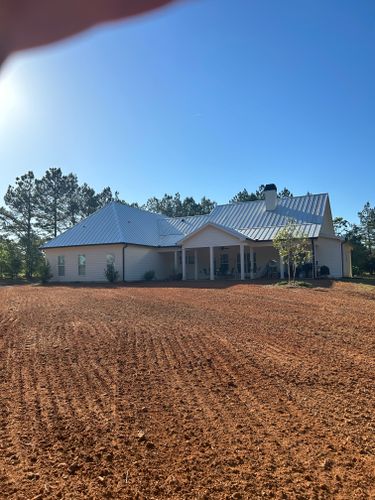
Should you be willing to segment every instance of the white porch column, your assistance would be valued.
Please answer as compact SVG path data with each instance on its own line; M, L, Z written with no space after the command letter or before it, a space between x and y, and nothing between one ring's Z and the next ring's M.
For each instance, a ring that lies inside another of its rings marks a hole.
M182 248L182 280L186 280L186 249L184 248Z
M245 279L245 265L244 250L245 246L242 242L240 245L240 279L243 280Z
M178 270L178 252L176 249L174 252L174 273L177 274Z
M280 279L284 279L285 277L285 265L282 257L280 255Z
M194 274L195 280L198 280L198 251L196 248L194 251Z
M254 251L253 247L250 247L250 279L254 279Z
M214 247L210 246L209 248L210 254L210 280L214 280L215 279L214 270Z

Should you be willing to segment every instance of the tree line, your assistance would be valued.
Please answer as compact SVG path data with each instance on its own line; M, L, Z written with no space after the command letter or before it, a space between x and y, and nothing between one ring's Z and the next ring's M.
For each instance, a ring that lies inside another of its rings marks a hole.
M359 223L352 223L341 217L336 217L333 221L336 234L347 241L352 245L352 257L353 275L360 275L366 273L373 275L375 272L375 207L372 207L369 202L366 202L362 210L358 212Z

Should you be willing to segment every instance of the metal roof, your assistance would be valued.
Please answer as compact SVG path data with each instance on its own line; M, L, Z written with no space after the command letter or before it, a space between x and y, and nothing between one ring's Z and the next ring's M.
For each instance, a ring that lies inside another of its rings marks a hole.
M239 233L249 239L257 241L265 241L272 240L279 230L283 226L292 218L297 222L297 228L309 237L317 237L320 233L328 200L328 194L318 194L278 199L276 209L267 212L264 200L236 203L216 206L210 214L194 216L172 218L131 207L115 202L110 203L76 225L45 244L43 248L122 243L166 247L178 245L180 241L209 223Z
M163 220L163 216L125 205L120 203L112 202L107 205L52 240L44 244L42 248L64 247L71 246L125 243L149 246L158 246L159 242L159 236L158 221Z

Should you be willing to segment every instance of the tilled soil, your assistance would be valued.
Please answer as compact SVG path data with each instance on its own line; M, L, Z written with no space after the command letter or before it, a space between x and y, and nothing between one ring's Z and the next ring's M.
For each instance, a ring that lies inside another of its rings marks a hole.
M268 498L291 499L375 499L375 413L375 291L358 285L337 283L328 288L292 289L261 285L180 285L108 287L28 286L0 287L0 497L7 499L249 499Z

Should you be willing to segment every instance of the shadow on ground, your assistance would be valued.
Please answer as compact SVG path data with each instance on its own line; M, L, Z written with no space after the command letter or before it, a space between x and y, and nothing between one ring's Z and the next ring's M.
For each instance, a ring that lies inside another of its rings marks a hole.
M248 281L230 280L217 280L213 281L206 280L204 281L155 281L147 282L143 281L137 282L122 282L114 284L108 283L95 283L91 282L83 283L79 282L61 283L49 283L44 285L40 284L36 286L52 287L77 288L109 289L128 288L153 288L157 289L162 288L207 289L227 289L238 285L249 286L276 286L279 280L268 280L264 279ZM328 289L333 286L335 280L323 279L311 279L303 281L308 284L307 289L311 288ZM281 290L285 286L280 286Z

